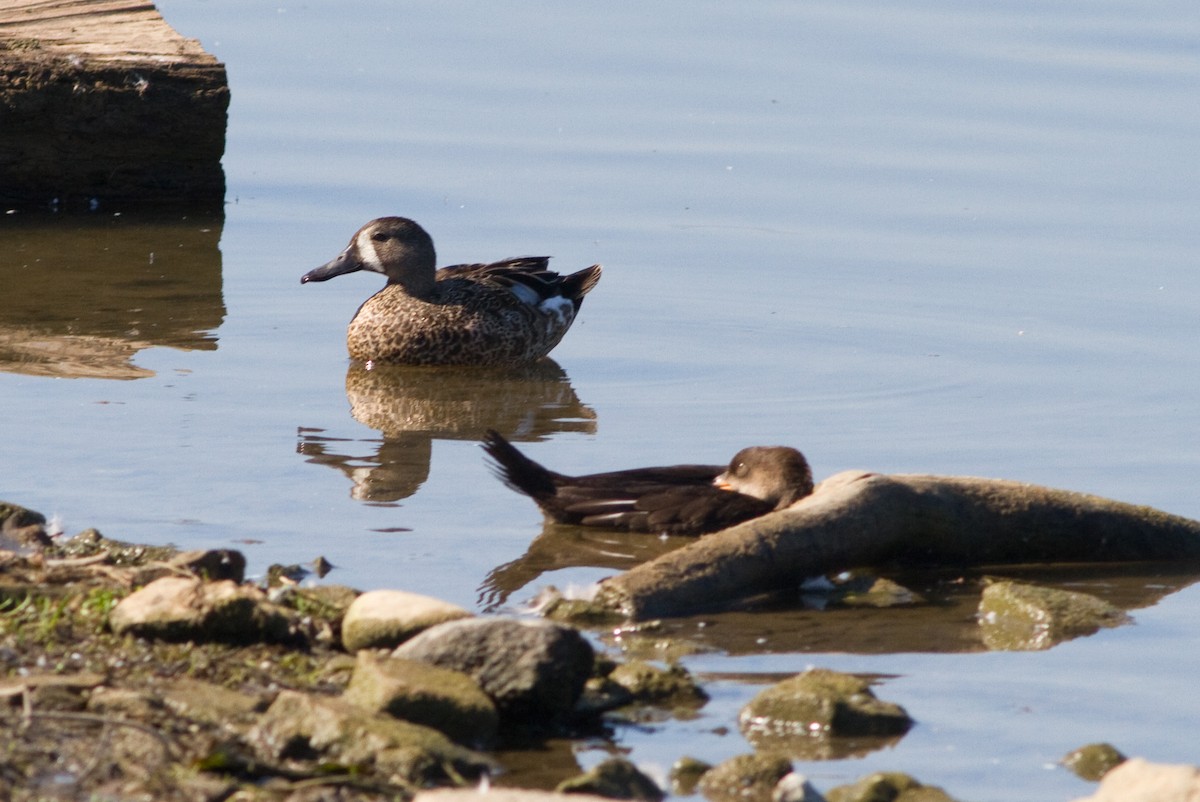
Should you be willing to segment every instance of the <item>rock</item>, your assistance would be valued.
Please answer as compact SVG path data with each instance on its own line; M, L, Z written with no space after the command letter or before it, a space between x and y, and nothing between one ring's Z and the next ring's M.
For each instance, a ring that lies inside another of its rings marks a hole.
M772 792L772 802L826 802L825 798L812 785L804 775L792 772L782 778L776 785Z
M1195 802L1200 799L1200 768L1190 765L1155 764L1140 758L1131 758L1115 767L1105 775L1098 789L1092 796L1080 799L1076 802Z
M497 706L504 724L538 729L561 723L571 712L592 669L594 654L590 645L577 630L547 621L498 618L474 618L440 624L407 641L393 652L393 656L421 661L464 672L474 678Z
M325 762L351 767L373 767L384 775L398 776L403 782L419 785L476 778L497 768L488 758L455 744L434 729L368 711L342 699L286 690L281 692L248 735L248 741L271 761L319 757Z
M716 802L765 802L771 799L773 791L781 780L793 771L791 761L785 756L775 753L766 752L739 755L722 762L704 774L697 785L703 795Z
M265 700L257 696L245 693L208 682L185 677L181 677L164 683L158 689L162 704L182 718L220 725L227 725L243 722L247 723L266 706Z
M701 777L712 768L712 764L693 758L685 756L678 759L672 766L670 772L670 778L672 785L672 793L681 796L689 796L696 793L696 787Z
M1127 759L1120 751L1110 744L1106 743L1096 743L1087 745L1074 750L1063 757L1061 763L1082 779L1094 782L1098 781L1110 771Z
M468 789L436 789L418 791L412 802L605 802L607 798L583 793L566 793L529 789L487 787Z
M342 642L347 651L353 652L365 648L393 648L422 631L437 624L471 616L468 610L428 596L396 590L375 590L366 592L356 598L347 610L342 623Z
M681 666L675 665L662 669L642 660L633 660L615 667L608 675L610 679L630 692L636 701L669 706L679 704L697 706L708 700L708 696L695 682L689 673Z
M486 746L495 739L499 718L494 704L473 679L464 673L417 661L385 657L364 650L358 652L356 666L343 698L360 707L433 728L443 733L456 742L476 747Z
M879 700L872 692L868 681L853 675L822 669L812 669L761 691L739 713L739 727L750 741L801 735L808 737L839 736L898 735L907 731L912 722L903 708L895 704Z
M168 568L185 571L207 581L228 580L239 584L244 581L246 558L240 551L229 549L213 549L211 550L197 550L181 552L168 561Z
M557 786L556 791L567 793L591 793L605 798L643 800L647 802L657 802L665 797L665 793L652 780L636 768L633 763L623 758L611 758L602 762L587 772L564 781Z
M261 641L287 641L293 637L288 620L279 609L268 603L262 591L227 580L207 583L191 577L166 577L154 581L119 602L110 614L109 623L116 635L129 634L139 637L181 641L186 640L243 643Z
M932 786L925 786L907 774L895 772L883 772L869 775L850 785L838 786L829 790L826 794L826 802L879 802L883 800L890 802L956 802L953 798L946 794L942 789Z
M1102 627L1112 627L1127 623L1130 619L1123 611L1089 594L1042 587L1009 581L996 581L984 588L979 607L978 616L985 645L992 650L1042 650L1062 641L1095 632Z
M0 502L0 549L41 548L51 545L52 541L45 528L46 519L42 514L9 502Z

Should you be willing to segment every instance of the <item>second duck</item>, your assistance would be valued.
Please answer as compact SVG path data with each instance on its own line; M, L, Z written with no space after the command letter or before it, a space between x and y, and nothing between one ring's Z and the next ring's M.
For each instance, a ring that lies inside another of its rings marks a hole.
M585 295L598 283L602 268L598 264L564 277L548 269L549 257L521 257L488 264L465 264L436 269L436 256L432 238L418 223L404 217L383 217L363 225L338 257L302 276L301 283L323 281L339 275L364 270L386 275L387 285L361 305L347 330L349 356L359 361L414 365L506 365L539 360L558 344L575 319Z
M561 523L669 535L700 535L723 529L786 507L811 494L814 487L810 468L801 451L785 446L753 446L740 450L727 465L680 465L624 470L576 476L555 473L524 455L497 432L489 430L483 441L483 449L494 462L495 473L511 488L532 498L548 519Z

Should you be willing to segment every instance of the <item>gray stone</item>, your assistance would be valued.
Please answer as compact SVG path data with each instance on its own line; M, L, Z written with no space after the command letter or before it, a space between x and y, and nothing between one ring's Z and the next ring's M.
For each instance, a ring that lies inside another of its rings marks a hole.
M496 705L505 723L536 728L559 723L569 716L592 669L594 654L590 645L577 630L547 621L497 618L475 618L442 624L425 631L397 648L392 656L421 661L464 672L475 679Z
M423 595L396 590L374 590L361 594L349 605L342 622L342 641L345 649L352 652L367 648L393 648L426 629L437 624L471 616L468 611L456 605Z
M779 780L772 792L772 802L827 802L824 798L802 773L791 772Z
M342 697L360 707L439 730L456 742L476 747L484 747L492 742L496 734L499 718L494 704L473 679L464 673L417 661L386 657L365 650L358 652L354 673Z

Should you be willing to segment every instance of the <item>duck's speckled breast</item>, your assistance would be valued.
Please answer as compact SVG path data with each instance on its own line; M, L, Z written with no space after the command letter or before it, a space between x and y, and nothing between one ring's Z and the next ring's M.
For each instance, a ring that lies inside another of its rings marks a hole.
M573 320L575 308L569 301L544 309L526 304L506 289L457 279L439 280L428 300L414 297L398 284L389 284L365 302L349 325L347 339L350 356L356 360L415 365L501 365L532 361L546 355L562 338Z

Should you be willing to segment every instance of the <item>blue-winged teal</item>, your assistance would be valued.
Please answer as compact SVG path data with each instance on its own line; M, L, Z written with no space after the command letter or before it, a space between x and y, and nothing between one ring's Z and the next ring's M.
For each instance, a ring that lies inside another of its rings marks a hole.
M497 432L488 431L482 447L494 461L495 474L511 488L532 498L550 520L562 523L659 534L698 535L713 532L783 508L812 493L813 481L810 467L800 450L779 446L755 446L740 450L727 466L705 465L684 465L626 470L570 477L552 471L525 456Z
M595 286L602 272L599 264L564 277L548 269L549 257L521 257L494 263L457 265L437 270L433 239L414 221L399 217L383 217L365 224L351 239L345 250L333 260L303 275L302 284L361 270L381 273L388 278L386 286L362 304L348 328L347 341L351 357L360 361L416 365L505 365L534 361L544 356L557 345L571 325L586 294Z

